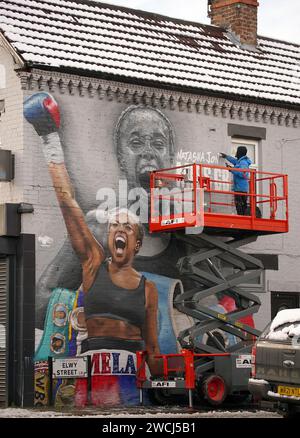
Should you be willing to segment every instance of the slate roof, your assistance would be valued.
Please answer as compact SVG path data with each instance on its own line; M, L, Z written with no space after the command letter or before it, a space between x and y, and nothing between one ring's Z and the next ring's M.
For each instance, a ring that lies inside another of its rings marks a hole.
M279 104L300 105L300 45L258 36L258 51L252 51L240 48L223 28L180 20L145 12L88 0L0 0L0 29L4 35L28 66L51 69L72 71L76 74L80 72L90 76L102 76L141 83L178 88L187 91L201 93L213 93L246 99L262 100Z

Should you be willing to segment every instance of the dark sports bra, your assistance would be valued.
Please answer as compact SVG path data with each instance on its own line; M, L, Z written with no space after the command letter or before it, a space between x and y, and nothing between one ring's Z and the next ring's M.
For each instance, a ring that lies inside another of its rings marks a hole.
M95 280L89 292L85 294L84 301L84 309L86 321L87 320L94 317L104 317L128 322L130 324L138 327L142 330L145 320L145 277L142 276L139 284L136 289L128 289L117 286L112 281L109 275L107 263L103 263L99 269Z

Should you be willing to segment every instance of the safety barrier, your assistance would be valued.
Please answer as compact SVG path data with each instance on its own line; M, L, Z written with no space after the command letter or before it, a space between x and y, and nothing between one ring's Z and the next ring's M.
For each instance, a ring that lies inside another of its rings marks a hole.
M151 199L150 228L151 232L193 227L216 228L242 230L255 230L261 234L268 233L280 233L288 231L288 179L287 175L249 169L235 169L228 167L200 164L189 165L154 171L150 175ZM248 182L249 192L239 192L231 190L233 172L240 172Z

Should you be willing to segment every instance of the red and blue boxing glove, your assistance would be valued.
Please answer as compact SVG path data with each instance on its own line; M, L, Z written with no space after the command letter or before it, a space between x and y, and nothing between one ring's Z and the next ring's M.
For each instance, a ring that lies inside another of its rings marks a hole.
M62 164L64 161L64 155L58 131L60 126L60 114L58 105L54 98L48 92L38 92L27 98L24 102L24 118L33 126L40 138L43 151L47 163Z
M24 102L24 116L27 121L32 124L36 131L39 136L44 136L52 133L57 132L60 126L60 113L58 105L54 98L50 94L46 92L38 92L26 98Z

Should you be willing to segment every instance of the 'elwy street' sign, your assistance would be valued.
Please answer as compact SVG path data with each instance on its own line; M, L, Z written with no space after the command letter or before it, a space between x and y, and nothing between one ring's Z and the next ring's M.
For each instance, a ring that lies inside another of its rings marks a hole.
M82 357L78 358L56 359L54 357L52 360L52 378L70 378L87 377L88 375L87 367L88 363L87 357Z

